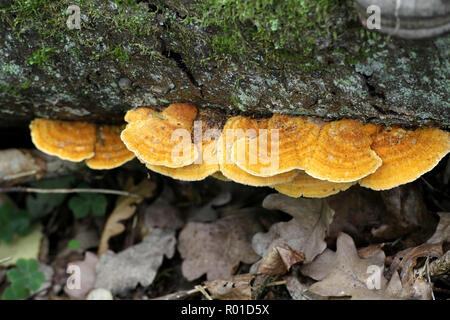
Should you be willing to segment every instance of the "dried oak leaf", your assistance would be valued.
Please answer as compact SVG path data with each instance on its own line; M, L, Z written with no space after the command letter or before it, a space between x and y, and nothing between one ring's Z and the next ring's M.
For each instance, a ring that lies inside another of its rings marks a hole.
M344 233L338 235L336 257L333 266L327 275L320 281L312 285L308 290L312 293L327 297L350 297L353 299L390 299L394 298L385 278L382 273L384 269L384 254L373 256L368 259L361 259L359 256L352 238ZM369 279L373 274L370 270L371 266L375 266L382 272L378 274L379 285L379 289L369 289L367 283Z
M222 300L252 300L252 288L251 283L255 276L256 275L248 273L234 276L228 279L218 279L210 281L206 281L204 284L212 298Z
M438 214L440 217L439 223L435 231L435 232L430 239L428 239L427 243L438 243L442 241L445 242L450 242L450 213L448 212L439 212Z
M305 257L303 252L298 252L285 243L284 242L280 242L271 247L259 263L257 269L257 273L261 274L272 275L280 275L284 274L289 271L292 266L296 264L304 261Z
M117 203L115 208L109 217L106 223L102 234L98 251L98 255L100 256L107 251L109 246L108 243L110 238L121 233L125 230L125 226L120 222L133 216L136 210L136 206L146 197L151 197L156 186L152 181L144 180L137 185L127 188L127 191L140 195L140 198L128 197L123 196L118 198Z
M175 252L176 239L174 230L163 230L155 228L142 242L131 247L117 254L108 251L102 255L97 265L96 271L97 275L95 283L95 288L102 288L110 290L114 294L122 294L129 290L135 288L139 283L143 286L149 286L153 281L156 275L158 269L162 263L164 255L169 258L172 258Z
M321 199L315 199L293 198L279 194L272 194L267 196L263 202L263 207L270 210L280 210L293 216L295 218L287 222L280 222L272 225L267 233L258 233L253 237L252 244L254 249L259 255L263 257L270 251L272 247L287 245L299 255L304 255L305 262L310 262L319 254L324 251L326 247L325 238L330 224L333 218L334 210L330 209L325 200Z
M143 209L144 213L142 229L150 230L154 227L163 229L178 230L185 224L178 209L167 200L162 197L159 197L150 205Z
M245 215L231 216L217 220L212 223L207 223L189 222L180 233L178 241L178 249L183 259L182 268L183 276L190 281L198 278L206 273L208 280L227 278L232 275L241 261L249 264L254 262L258 259L258 255L254 252L251 246L251 239L254 234L262 230L261 226L253 214Z

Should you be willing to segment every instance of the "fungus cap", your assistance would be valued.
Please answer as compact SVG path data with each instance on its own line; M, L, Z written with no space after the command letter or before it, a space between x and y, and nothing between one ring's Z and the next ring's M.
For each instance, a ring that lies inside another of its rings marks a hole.
M147 164L164 166L172 168L176 168L186 166L192 164L198 156L198 151L192 141L191 135L193 122L197 114L197 110L195 106L191 104L173 104L166 108L164 111L144 120L138 119L132 114L125 118L136 120L129 123L121 134L121 138L129 150L130 150L143 162ZM141 114L147 112L140 110ZM130 111L134 113L137 111Z
M306 159L305 170L309 175L318 179L334 182L350 182L358 180L374 172L381 166L382 160L371 148L372 138L370 133L374 130L372 125L366 128L363 124L355 120L347 119L327 123L321 128L319 136L311 156Z
M202 147L202 156L200 162L198 158L194 163L183 167L175 168L169 168L169 167L146 164L147 168L151 170L164 175L169 176L175 179L187 181L197 181L202 180L211 175L219 171L219 167L217 159L216 150L216 143L215 139L211 139L211 140L203 142Z
M97 141L95 145L95 156L85 161L86 165L92 169L110 169L118 167L134 158L134 154L128 150L120 138L121 126L114 126L104 125L98 127L97 136Z
M232 157L232 147L237 140L244 137L246 135L252 137L256 136L257 129L267 128L267 119L259 120L250 119L240 116L239 116L228 119L223 129L222 134L218 141L217 148L220 169L223 175L229 179L246 185L255 186L268 186L291 181L298 173L295 169L287 172L267 177L259 177L248 173L237 166Z
M297 169L303 169L305 165L305 161L312 152L314 145L317 141L322 123L310 121L307 117L297 117L275 114L267 122L267 130L259 130L257 137L244 137L236 141L232 148L232 158L238 167L255 176L267 177Z
M145 107L140 107L138 108L129 110L126 114L124 120L128 123L134 122L142 120L146 120L152 117L152 116L156 116L159 115L158 112L151 108Z
M96 139L95 129L95 125L87 122L76 122L42 119L36 118L30 124L31 137L35 147L45 153L56 156L62 159L77 162L94 157L94 147Z
M290 182L273 186L274 189L281 193L295 198L303 196L313 198L321 198L336 194L337 193L346 190L357 182L341 183L337 183L324 180L320 180L312 177L300 170L300 173Z
M375 137L372 146L373 150L381 157L383 163L377 171L361 180L359 185L376 190L385 190L413 181L436 166L439 162L450 150L450 134L437 128L424 127L414 130L407 130L397 127L389 127L381 130Z

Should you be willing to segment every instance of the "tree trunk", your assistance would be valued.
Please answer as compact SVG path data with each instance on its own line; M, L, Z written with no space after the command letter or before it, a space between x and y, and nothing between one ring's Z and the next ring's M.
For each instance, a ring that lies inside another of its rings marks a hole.
M170 0L144 1L134 4L130 1L81 0L77 1L20 1L0 0L0 127L22 125L36 117L111 123L121 121L126 110L139 106L163 107L175 102L191 102L200 107L211 108L234 114L240 113L262 115L275 112L296 115L307 115L330 119L352 118L367 122L408 126L427 125L450 129L450 34L424 41L408 41L391 38L363 30L350 1L342 1L328 13L324 21L331 25L316 34L310 23L315 17L290 22L285 19L265 34L260 32L254 20L230 22L213 4L215 0ZM81 29L69 29L65 22L73 16L65 11L71 3L78 5L81 13ZM303 31L297 41L290 36L298 30ZM211 22L212 15L218 19Z

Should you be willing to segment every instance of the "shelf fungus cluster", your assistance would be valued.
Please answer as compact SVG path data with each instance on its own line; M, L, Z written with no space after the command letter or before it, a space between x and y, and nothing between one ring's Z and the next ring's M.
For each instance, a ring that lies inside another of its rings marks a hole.
M450 150L450 134L437 128L425 127L414 130L370 124L365 125L358 121L349 119L327 122L311 118L274 114L271 118L257 119L240 116L232 117L221 123L213 121L190 103L171 104L161 112L144 107L128 111L125 117L126 127L119 135L118 127L96 127L92 124L35 119L31 125L33 142L42 151L73 161L87 160L89 167L98 168L109 162L117 166L135 156L151 170L181 180L192 181L201 180L209 176L253 186L269 186L281 193L294 197L325 197L347 189L356 184L376 190L385 190L413 181L433 168Z
M93 169L111 169L117 167L134 158L134 154L126 148L120 138L122 127L118 126L103 125L99 126L91 123L83 122L74 122L44 119L34 119L30 125L31 137L34 144L38 149L45 153L56 156L62 159L77 162L85 160L87 166Z

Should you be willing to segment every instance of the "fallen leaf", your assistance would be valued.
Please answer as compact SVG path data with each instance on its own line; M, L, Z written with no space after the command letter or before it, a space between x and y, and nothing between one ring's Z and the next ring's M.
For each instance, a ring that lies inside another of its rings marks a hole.
M442 243L426 243L419 246L406 249L397 253L394 258L390 266L390 272L393 274L399 272L402 287L402 291L401 293L402 297L410 298L423 299L427 300L431 297L429 292L430 288L427 282L425 282L426 286L429 289L424 288L423 277L415 272L419 258L431 257L440 258L443 254Z
M313 294L307 290L313 284L313 280L300 276L299 271L301 266L294 266L289 274L285 275L283 278L286 282L286 288L293 300L318 300L323 299L323 297Z
M372 234L376 239L391 240L402 238L401 243L403 247L414 246L424 242L432 232L436 226L436 221L431 212L428 211L423 200L423 194L416 184L408 184L392 189L380 192L384 204L386 209L381 226L372 229Z
M358 255L354 242L351 237L342 232L338 237L337 244L336 258L332 268L327 276L320 281L312 285L309 289L310 292L326 297L350 297L353 299L385 299L394 298L386 291L387 281L383 276L384 264L384 258L382 263L376 264L377 260L381 260L380 257L367 259L361 259ZM375 282L380 286L369 290L368 281L371 276L376 276ZM371 268L376 273L372 273Z
M228 279L218 279L204 282L204 285L208 290L212 298L222 300L252 300L252 288L251 283L255 276L255 275L247 273L248 274L243 274L234 276Z
M15 265L16 261L21 258L26 259L38 259L41 246L41 242L44 236L42 232L42 225L38 223L31 226L29 233L25 236L17 237L10 243L0 242L0 260L7 257L11 257L12 258L3 263L0 263L0 266L6 266Z
M118 254L108 251L101 256L96 268L97 275L95 283L95 288L102 288L110 290L114 294L124 294L128 290L133 289L139 284L145 287L150 285L153 281L161 264L165 255L168 258L172 258L175 252L175 243L176 245L175 231L154 228L150 234L140 243L126 249Z
M273 246L269 250L260 262L257 268L257 273L261 274L272 275L282 275L289 271L292 266L296 264L304 261L305 257L302 252L297 252L284 242L280 242Z
M435 232L430 239L428 239L427 243L438 243L442 241L445 242L450 242L450 213L448 212L437 212L440 217L439 223L436 228Z
M336 253L328 248L315 258L313 262L300 266L300 270L302 274L311 278L319 281L324 279L328 275L329 275L334 266L336 258Z
M88 294L94 287L95 280L96 276L96 266L98 262L98 258L95 254L90 252L86 252L83 261L70 262L67 267L67 271L71 269L75 266L79 268L79 273L75 268L71 277L69 277L68 282L64 288L64 292L72 299L84 299ZM77 283L77 276L79 276L79 283ZM73 279L73 282L70 281Z
M143 180L138 185L127 188L127 191L140 195L140 198L122 196L118 198L116 207L108 218L102 234L98 251L98 255L100 256L107 251L109 247L108 243L110 238L119 234L125 230L125 226L120 222L122 221L131 218L134 214L136 210L136 206L145 198L151 196L156 187L154 183L148 180Z
M154 201L151 205L147 206L144 210L143 226L142 230L144 234L149 230L154 227L162 229L178 230L184 225L184 221L181 217L179 210L168 201L161 197Z
M272 225L267 233L259 233L254 236L252 242L253 249L263 258L271 248L283 243L287 245L299 255L304 255L306 263L311 261L326 248L325 238L330 224L333 218L334 212L323 199L316 199L294 198L279 194L272 194L267 196L263 202L263 207L270 210L280 210L293 216L294 218L287 222L280 222Z
M187 212L187 221L198 222L206 222L213 221L217 219L219 215L216 208L224 205L231 201L231 193L226 191L222 191L214 198L203 206L199 208L193 208Z
M328 245L334 247L338 234L343 232L351 236L357 244L373 242L373 237L370 232L371 229L378 227L381 223L381 218L385 213L386 209L381 198L380 193L364 188L355 186L345 191L327 198L327 202L332 209L336 211L330 226L328 236L326 240Z
M17 183L22 181L33 176L37 178L41 177L45 170L45 163L44 163L33 156L30 152L26 150L12 149L0 150L0 181L4 182L13 183Z
M245 263L254 263L259 257L253 250L251 246L251 239L254 234L262 230L260 225L253 214L231 216L220 219L212 223L189 222L180 233L178 241L178 249L183 259L182 270L184 277L190 281L198 278L206 273L208 280L221 279L231 276L241 261Z
M424 242L436 226L436 222L431 212L428 211L424 203L423 194L416 184L407 184L390 190L379 192L355 186L348 190L327 198L328 205L337 212L330 227L329 235L326 240L329 246L333 246L339 233L343 232L349 234L354 240L357 245L385 241L392 241L402 238L399 244L403 247L414 246Z

